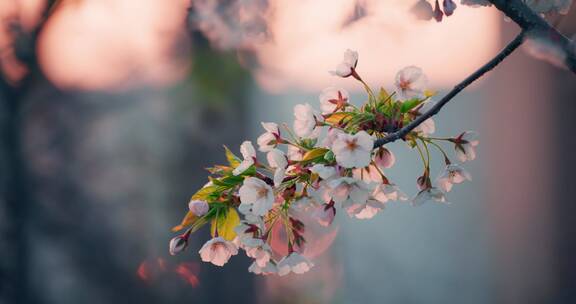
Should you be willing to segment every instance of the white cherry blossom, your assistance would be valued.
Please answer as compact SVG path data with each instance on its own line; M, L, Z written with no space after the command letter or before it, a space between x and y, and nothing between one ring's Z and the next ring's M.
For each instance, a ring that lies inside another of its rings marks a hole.
M318 176L324 180L328 180L329 179L337 174L337 169L332 166L327 166L323 164L315 164L314 166L310 167L310 171L313 173L317 174Z
M234 229L235 232L240 245L244 242L244 239L249 239L254 238L255 234L262 232L265 226L262 217L245 214L245 220L241 221Z
M332 200L336 203L342 204L343 206L347 204L358 203L365 203L368 199L371 193L374 189L374 184L365 182L354 178L346 177L342 177L331 181L326 184L329 188L328 194Z
M336 110L340 110L344 109L349 99L349 93L345 89L333 87L329 87L324 89L319 97L321 112L322 110L322 114L329 114L335 112Z
M270 260L271 256L271 249L269 245L265 243L262 239L252 238L246 238L242 239L241 246L245 251L247 256L254 259L256 263L259 267L265 267Z
M421 68L414 66L409 66L404 68L397 73L395 82L396 90L397 95L400 100L407 100L415 97L420 98L424 96L424 92L428 84L428 80L426 76L423 72Z
M273 149L268 152L267 157L268 163L271 168L275 169L274 176L273 180L275 187L278 187L282 182L285 176L286 168L288 166L288 162L285 153L278 149Z
M354 217L358 219L369 219L375 216L380 210L384 209L385 205L383 202L376 200L372 199L368 199L365 203L347 203L344 207L347 213L350 217Z
M479 143L478 137L478 133L471 131L465 131L461 135L454 139L456 154L459 160L462 162L474 160L476 157L476 153L475 148Z
M233 175L238 175L242 173L255 163L256 156L256 152L251 142L249 141L245 141L241 144L240 149L240 151L243 157L243 159L241 163L233 170Z
M245 206L241 209L238 209L245 213L249 209L251 214L259 216L263 216L272 208L274 201L274 196L273 189L265 182L260 179L253 177L247 177L243 182L243 183L239 190L240 199L241 203L240 207Z
M388 201L404 201L408 200L408 196L403 192L395 185L389 184L381 184L376 187L372 193L372 196L374 199L384 203Z
M231 242L226 240L221 237L217 237L210 240L203 245L199 252L201 257L202 261L211 263L217 266L222 266L227 263L231 256L238 254L238 248Z
M209 206L207 202L203 200L191 200L189 203L189 210L196 216L200 217L206 214L209 210Z
M337 163L341 166L347 168L362 168L368 166L371 160L371 154L374 142L374 139L369 134L364 131L361 131L353 135L345 133L340 133L332 146L332 150L336 158Z
M321 144L321 146L329 149L332 149L333 144L336 140L338 137L338 135L344 133L344 132L340 130L335 128L330 128L332 129L329 129L326 136L323 140Z
M265 275L276 274L278 271L276 265L271 262L269 262L263 267L261 267L255 262L254 261L248 269L249 272L259 275Z
M443 192L437 188L434 187L430 187L420 191L412 200L412 205L416 206L420 206L422 205L428 201L435 201L439 203L443 203L447 204L446 199L444 192Z
M352 174L353 178L357 179L362 180L368 183L372 182L377 183L381 183L383 182L383 178L379 171L375 166L371 164L371 165L368 166L363 168L357 168L352 170Z
M278 275L282 276L286 275L290 273L301 274L309 271L314 265L314 264L305 257L295 252L294 252L289 255L278 262L277 267L278 271Z
M333 75L345 78L350 76L354 74L358 61L358 52L349 49L345 51L342 62L337 65L336 70L329 72Z
M335 217L336 210L333 204L321 204L316 207L312 214L312 217L322 226L326 227L331 225Z
M453 184L458 184L463 182L466 180L471 180L471 175L463 168L457 164L449 164L440 175L437 180L438 187L443 191L448 192L452 190Z
M287 156L290 161L301 161L305 153L305 151L297 147L292 145L288 145L287 152Z
M433 119L432 118L428 118L415 128L414 127L414 131L421 134L422 135L430 135L434 133L435 131L435 123Z
M296 135L303 138L315 138L319 135L318 132L314 132L316 128L317 122L322 120L321 116L316 115L313 108L307 103L305 104L299 104L295 106L294 111L294 115L295 119L293 128Z
M280 136L280 132L277 124L272 122L261 122L262 125L266 132L259 136L257 140L258 145L261 152L268 152L275 147Z

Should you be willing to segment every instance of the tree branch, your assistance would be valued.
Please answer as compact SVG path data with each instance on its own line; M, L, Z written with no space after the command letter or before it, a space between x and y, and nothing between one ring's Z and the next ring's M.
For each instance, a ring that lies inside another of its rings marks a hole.
M545 39L554 46L561 50L565 54L564 62L567 68L571 71L576 74L576 45L569 39L552 26L543 18L532 10L523 0L488 0L498 9L520 26L527 35Z
M397 140L403 138L426 120L439 112L441 108L460 92L476 80L494 68L507 57L523 43L525 36L524 32L521 32L518 36L507 45L503 50L487 63L456 86L446 95L431 108L404 127L397 131L389 134L386 137L376 140L374 144L374 148L378 148L386 144Z

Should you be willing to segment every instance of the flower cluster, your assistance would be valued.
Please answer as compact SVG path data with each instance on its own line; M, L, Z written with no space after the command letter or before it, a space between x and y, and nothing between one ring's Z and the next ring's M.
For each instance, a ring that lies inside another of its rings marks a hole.
M448 17L452 15L457 7L456 3L452 0L442 0L442 6L439 0L434 0L434 8L428 0L417 0L411 10L414 15L419 19L426 20L430 20L434 18L437 22L441 22L444 16ZM572 0L524 0L525 3L533 10L537 13L546 15L561 14L566 15L568 12L572 3ZM493 2L486 0L461 0L461 4L472 7L491 6Z
M432 97L434 93L427 88L428 82L422 70L414 66L407 67L398 72L393 93L389 93L382 87L377 94L362 80L357 70L358 54L348 49L333 74L345 78L351 76L362 84L369 99L362 107L353 104L347 91L341 88L326 88L319 97L319 112L309 104L299 104L294 109L293 128L271 122L262 122L264 133L257 138L257 148L248 140L240 145L240 158L225 147L228 164L209 168L209 182L192 196L187 214L180 225L174 227L174 231L185 231L170 241L170 254L179 253L187 247L189 234L210 223L212 239L203 245L199 252L203 261L222 267L241 248L253 261L248 271L258 274L283 274L307 272L314 264L302 254L306 243L303 214L312 218L312 224L331 226L337 212L344 212L352 218L371 219L393 201L410 201L415 207L430 201L446 203L445 193L451 191L454 185L470 179L470 175L458 164L451 161L442 143L452 145L458 160L463 162L475 159L478 142L475 132L465 132L453 137L433 137L435 124L431 117L401 139L423 162L423 172L416 180L417 194L410 200L385 173L396 163L395 155L386 147L375 145L375 141L399 130L427 111L433 104ZM431 175L431 149L438 149L446 166L434 181ZM273 248L279 241L288 249ZM264 153L266 157L259 157L258 152Z

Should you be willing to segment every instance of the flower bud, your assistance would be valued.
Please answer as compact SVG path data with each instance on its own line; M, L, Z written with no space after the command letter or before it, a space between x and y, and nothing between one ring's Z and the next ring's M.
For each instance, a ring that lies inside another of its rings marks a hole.
M411 8L411 12L417 19L424 20L431 20L433 17L433 9L429 2L425 0L420 0Z
M440 7L438 0L436 0L435 4L434 13L434 17L437 22L441 22L443 18L443 14L444 15Z
M169 246L169 251L170 255L175 255L181 252L186 248L188 244L188 240L187 235L180 235L171 239Z
M191 200L189 203L189 210L195 215L199 217L203 216L205 214L209 211L209 206L207 202L202 200Z
M387 149L383 147L380 147L375 154L374 159L375 164L382 170L387 169L393 166L395 162L395 157L392 153L392 152Z
M453 0L443 0L443 6L444 12L446 16L451 16L456 8L456 3L453 2Z

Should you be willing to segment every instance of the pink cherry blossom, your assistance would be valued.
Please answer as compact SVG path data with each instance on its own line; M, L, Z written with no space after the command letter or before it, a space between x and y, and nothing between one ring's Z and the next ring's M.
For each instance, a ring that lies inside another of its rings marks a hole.
M424 95L424 91L428 84L428 80L426 76L423 72L421 68L414 66L408 66L401 70L397 73L395 82L396 90L397 95L400 100L407 100L416 97L420 98Z
M354 74L358 61L358 52L349 49L345 51L342 62L337 65L336 70L329 72L333 75L345 78L350 76Z
M345 89L332 87L327 87L329 88L324 89L321 94L319 98L322 114L329 114L335 112L336 110L340 110L344 109L348 102L349 98L349 93Z
M202 261L211 263L217 266L222 266L227 263L231 256L238 254L238 249L233 243L226 240L220 237L217 237L210 240L203 245L199 252L201 257Z
M438 187L443 191L447 192L451 191L453 184L458 184L463 182L467 180L471 180L471 175L463 168L457 164L449 164L440 175L437 180Z
M361 168L366 167L370 163L372 150L374 142L374 139L369 134L364 131L361 131L353 135L345 133L340 133L332 145L332 149L336 158L337 163L341 166L347 168Z
M249 141L245 141L241 144L240 149L240 151L243 157L243 159L241 163L233 170L233 175L238 175L242 173L250 167L255 163L256 156L256 152L251 142Z
M244 181L239 190L241 205L244 205L243 211L247 210L246 208L250 208L252 214L259 216L263 216L272 208L274 201L274 193L272 188L262 180L254 177L247 177Z
M278 262L277 266L278 270L278 275L282 276L286 275L290 273L301 274L309 271L314 265L314 264L305 257L295 252L294 252L289 255Z

